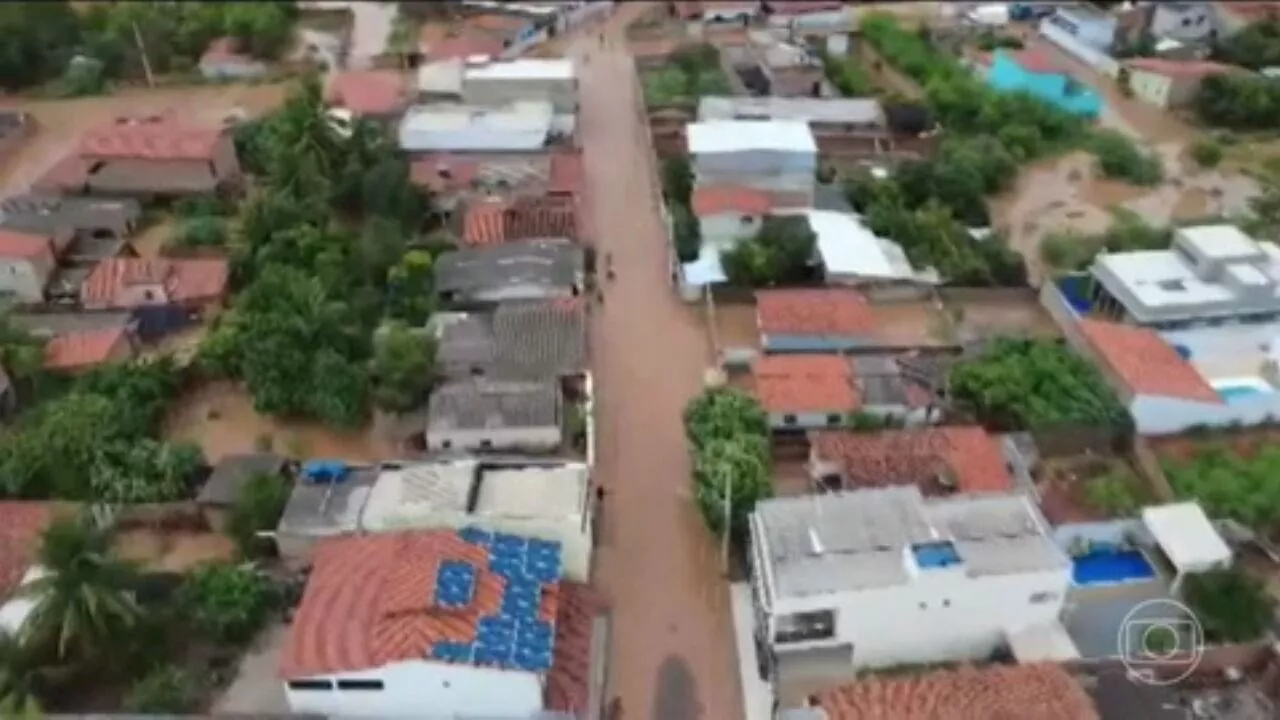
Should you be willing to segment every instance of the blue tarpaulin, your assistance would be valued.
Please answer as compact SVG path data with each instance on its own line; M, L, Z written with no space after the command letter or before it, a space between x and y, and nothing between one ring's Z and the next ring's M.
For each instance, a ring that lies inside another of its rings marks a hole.
M339 482L344 480L349 471L349 467L346 462L335 460L310 460L303 465L302 474L305 480L309 482Z

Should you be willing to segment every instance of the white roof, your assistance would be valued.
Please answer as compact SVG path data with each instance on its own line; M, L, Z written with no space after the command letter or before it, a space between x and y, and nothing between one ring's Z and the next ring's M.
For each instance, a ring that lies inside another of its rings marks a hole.
M724 271L719 250L713 243L703 243L700 248L698 258L682 265L682 276L685 284L698 287L726 282L727 277Z
M808 124L800 121L762 120L717 120L687 124L688 147L691 154L742 152L756 150L807 153L817 153L817 146Z
M419 67L417 74L417 82L419 91L431 94L460 96L462 92L463 80L463 61L456 58L427 63Z
M884 123L883 108L876 98L819 98L706 96L699 101L698 117L701 122L741 119L815 122L866 123L879 125Z
M493 61L476 64L469 63L465 70L465 80L518 79L571 79L575 77L574 61L567 59L538 59L528 58L505 61Z
M372 531L384 531L398 528L427 527L453 524L449 521L467 513L471 489L476 477L477 465L473 460L416 464L385 470L380 473L368 496L361 518L361 528Z
M1257 256L1260 250L1259 243L1234 225L1216 224L1180 228L1177 232L1189 246L1209 258L1222 260Z
M921 279L913 269L901 247L892 241L877 237L855 214L815 209L807 209L797 212L781 212L777 214L801 214L807 216L810 226L817 237L818 252L828 273L873 278Z
M585 508L589 482L587 467L579 462L550 467L524 467L484 471L474 510L475 516L487 516L539 518L580 518Z
M1184 502L1144 508L1141 515L1144 523L1168 558L1179 572L1197 572L1228 564L1232 557L1232 552L1213 526L1197 502Z

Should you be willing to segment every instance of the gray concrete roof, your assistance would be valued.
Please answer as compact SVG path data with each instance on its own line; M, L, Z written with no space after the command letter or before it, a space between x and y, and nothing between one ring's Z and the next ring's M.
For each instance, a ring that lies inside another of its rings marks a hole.
M503 381L479 378L447 382L433 392L430 399L427 426L427 433L461 430L495 428L524 428L556 426L559 422L560 390L557 380L533 381Z
M138 201L130 199L109 199L82 197L60 197L44 194L27 194L0 199L0 227L21 231L53 234L62 230L79 230L110 229L122 236L126 233L128 226L138 221L141 216L141 206Z
M358 529L360 514L380 471L376 467L354 468L343 482L334 484L298 481L295 485L277 529L280 534L316 537L322 537L354 532Z
M454 293L463 295L517 285L531 285L549 288L568 288L578 286L583 275L584 259L582 248L566 242L550 241L528 241L487 247L462 249L442 255L435 264L435 277L437 290L442 293Z
M1018 573L1069 567L1069 559L1045 532L1044 522L1028 499L1019 494L952 497L926 501L914 485L824 495L774 499L759 503L752 519L753 542L760 543L777 596L801 596L889 586L908 583L916 569L909 567L911 545L951 541L968 576Z
M286 462L285 458L271 453L254 453L248 454L226 456L217 463L196 498L198 503L224 506L234 504L239 497L242 488L248 479L259 474L280 474Z
M585 332L585 315L581 304L570 300L501 303L492 313L470 313L445 319L442 324L437 360L445 374L469 376L475 367L492 377L541 379L562 376L580 371L586 363Z

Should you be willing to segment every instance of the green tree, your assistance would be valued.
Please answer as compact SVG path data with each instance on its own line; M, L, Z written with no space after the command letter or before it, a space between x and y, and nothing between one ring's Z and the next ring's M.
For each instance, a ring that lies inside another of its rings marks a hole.
M1268 534L1280 524L1280 489L1274 479L1280 470L1280 446L1266 445L1251 457L1245 458L1225 444L1215 443L1201 448L1188 460L1181 462L1166 462L1163 468L1177 497L1199 501L1211 517L1232 519Z
M11 2L0 6L0 85L9 90L18 90L43 83L61 75L80 41L80 28L74 11L69 2L55 0L47 2Z
M239 644L249 641L264 623L278 602L278 592L265 576L252 568L225 564L209 564L199 568L186 579L179 591L178 597L185 616L195 630L211 640L222 643Z
M771 472L767 439L754 435L743 435L739 437L713 440L700 449L695 457L694 468L695 492L699 507L708 526L717 534L725 532L725 514L729 514L733 529L742 530L758 501L772 496Z
M124 708L130 712L152 714L183 714L193 712L198 704L198 689L194 680L181 668L170 666L162 666L151 671L137 681L124 699Z
M755 397L736 389L727 387L708 388L688 402L684 411L683 416L687 439L696 450L714 439L730 439L741 436L768 436L768 416Z
M1089 148L1096 158L1103 175L1110 178L1121 179L1136 185L1149 186L1160 184L1164 176L1163 166L1158 155L1140 150L1131 139L1117 131L1107 129L1095 130Z
M1085 488L1085 494L1090 504L1109 517L1135 517L1143 505L1135 489L1136 478L1130 473L1120 471L1090 480Z
M1240 130L1270 129L1274 127L1276 118L1280 116L1280 80L1260 75L1228 73L1207 76L1201 83L1192 106L1198 118L1207 125Z
M1255 70L1271 67L1280 66L1280 20L1270 18L1253 23L1215 44L1213 54L1215 58L1223 62Z
M231 510L227 532L236 542L243 556L251 557L257 554L259 549L257 532L275 529L290 498L290 486L278 475L262 473L250 477L243 486Z
M18 595L32 600L35 606L23 627L23 641L51 648L59 659L85 663L102 661L128 634L139 620L139 609L131 591L135 576L132 568L111 556L111 534L87 517L55 520L44 533L36 561L46 573L19 588Z
M1181 592L1203 627L1207 641L1216 643L1252 641L1266 634L1274 622L1274 600L1260 581L1235 568L1229 568L1187 575Z
M273 59L289 48L293 40L293 30L297 12L295 4L271 2L236 2L225 4L224 33L237 39L241 47L254 56L265 59Z
M661 165L661 178L664 197L669 203L681 205L687 208L691 203L694 181L694 175L688 157L681 155L664 158Z
M1191 156L1198 165L1204 168L1214 168L1222 161L1224 154L1223 146L1214 139L1203 139L1195 142L1191 147Z
M387 412L405 412L422 404L432 383L435 363L436 343L428 331L412 329L401 323L393 323L386 328L375 341L375 348L372 373L374 380L374 404Z
M388 273L388 317L402 321L411 326L420 326L426 323L435 306L434 281L433 271L434 263L430 253L420 250L410 250Z
M727 277L732 284L743 286L758 287L803 281L811 275L816 249L816 235L803 216L765 217L755 237L741 240L730 250L722 254L722 262Z

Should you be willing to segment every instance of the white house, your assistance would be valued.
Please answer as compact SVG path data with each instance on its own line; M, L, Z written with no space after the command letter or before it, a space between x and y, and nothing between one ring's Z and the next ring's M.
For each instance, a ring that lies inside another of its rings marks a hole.
M1142 435L1176 434L1197 426L1253 425L1280 420L1280 323L1198 328L1160 332L1150 328L1080 318L1073 324L1064 325L1064 333L1073 346L1095 361L1134 420L1136 431Z
M522 101L549 102L557 114L575 114L578 108L578 82L572 59L548 59L487 60L467 61L462 77L462 97L464 103L480 106L503 106Z
M1199 41L1211 39L1216 35L1215 13L1211 4L1207 2L1153 2L1148 31L1153 38L1169 38L1186 41Z
M688 147L695 179L695 186L737 185L795 198L785 204L789 206L812 206L817 160L817 146L808 124L800 121L750 120L715 120L688 124L686 128Z
M694 189L691 200L692 210L698 221L702 243L710 245L723 252L733 248L739 240L755 235L760 229L765 216L773 209L774 203L768 192L749 187L730 185L702 185Z
M587 466L579 463L461 460L384 466L369 495L361 515L360 525L365 532L387 532L412 529L459 529L475 526L493 532L516 534L560 543L565 577L580 582L588 581L592 546L590 480Z
M1126 323L1162 329L1177 329L1201 325L1218 325L1235 322L1256 323L1280 320L1280 246L1268 241L1256 241L1231 224L1177 228L1171 249L1100 254L1089 269L1094 281L1088 301L1094 311Z
M425 713L441 717L533 718L544 709L543 686L553 666L561 569L559 546L555 543L470 529L461 531L441 530L352 536L327 540L317 546L313 568L280 656L279 674L292 712L344 717L421 718Z
M750 518L753 602L758 643L772 650L779 666L811 656L846 658L855 669L985 658L1007 642L1008 637L1026 629L1056 623L1071 581L1071 562L1049 535L1044 520L1031 500L1018 493L925 500L916 486L907 486L761 501Z
M938 274L931 268L921 271L914 269L901 246L891 240L879 237L866 226L858 215L836 211L809 209L801 211L780 211L776 214L805 214L817 238L817 247L828 284L853 286L913 284L935 284L939 282Z

